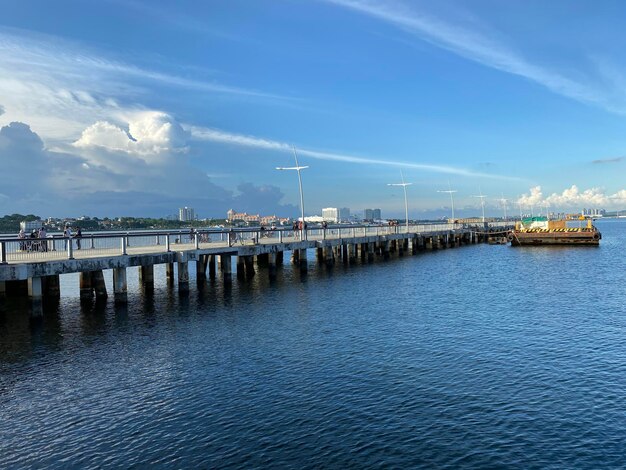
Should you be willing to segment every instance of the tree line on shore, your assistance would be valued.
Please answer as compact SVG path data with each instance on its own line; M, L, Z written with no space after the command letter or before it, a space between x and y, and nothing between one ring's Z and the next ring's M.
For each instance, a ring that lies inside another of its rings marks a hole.
M226 223L225 219L212 219L209 221L203 221L199 220L182 222L182 221L159 218L142 218L130 217L110 218L85 217L78 219L65 219L61 218L49 220L50 222L42 221L42 224L49 230L62 230L67 223L73 227L80 228L84 231L115 230L148 229L166 229L199 228L209 226L223 225ZM11 233L19 231L21 222L24 221L30 222L42 219L34 214L12 214L0 217L0 233Z

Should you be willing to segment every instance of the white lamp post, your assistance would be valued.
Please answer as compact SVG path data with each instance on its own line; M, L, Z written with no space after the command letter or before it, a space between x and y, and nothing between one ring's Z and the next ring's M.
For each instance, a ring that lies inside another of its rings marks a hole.
M449 184L449 189L447 190L439 190L436 192L443 193L448 193L450 194L451 206L451 215L452 219L451 219L453 224L455 223L454 204L453 194L457 192L456 190L452 190Z
M406 187L412 184L413 183L406 183L404 180L402 172L401 171L401 175L402 183L389 183L388 186L402 186L404 191L405 209L405 219L406 231L408 234L409 230L408 206L408 203Z
M482 191L480 191L480 195L476 196L472 196L472 197L479 198L481 199L482 215L482 221L484 224L485 220L485 205L484 201L487 196L486 196L482 194Z
M507 205L508 199L505 199L502 195L502 198L498 200L502 203L504 214L504 219L506 222L507 218Z
M297 155L295 148L292 146L293 155L295 160L296 166L294 167L276 167L277 170L293 170L297 171L299 187L300 201L301 212L302 224L302 239L305 240L306 238L306 232L304 229L305 223L304 208L304 204L302 183L301 174L301 170L308 168L308 166L300 166L298 162Z

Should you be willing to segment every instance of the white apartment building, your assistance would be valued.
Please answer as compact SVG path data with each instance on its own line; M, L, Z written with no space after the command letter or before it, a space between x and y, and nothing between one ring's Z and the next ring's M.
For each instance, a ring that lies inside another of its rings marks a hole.
M322 208L322 216L323 220L327 222L338 223L345 222L349 221L350 217L350 208Z
M179 208L179 221L191 221L195 220L195 212L193 208L185 207L181 208Z

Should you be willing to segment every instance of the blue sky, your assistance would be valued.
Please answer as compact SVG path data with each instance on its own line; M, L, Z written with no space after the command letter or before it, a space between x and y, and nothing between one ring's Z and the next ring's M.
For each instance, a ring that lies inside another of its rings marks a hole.
M479 214L479 192L486 194L487 213L502 214L499 198L509 199L509 211L538 211L545 203L553 210L578 210L584 207L625 208L626 192L622 176L626 162L626 64L620 49L626 38L626 6L617 1L439 1L279 0L188 2L126 1L27 1L5 3L0 26L0 161L7 177L0 189L0 213L33 212L43 216L109 215L168 215L182 205L192 205L201 217L222 217L228 208L279 215L297 215L298 189L295 174L273 168L293 164L289 146L297 147L302 163L311 166L303 174L307 214L320 213L322 207L348 206L357 213L368 207L380 207L390 218L403 215L402 191L386 184L400 181L400 170L413 185L409 188L410 216L416 218L448 215L449 199L437 189L456 188L456 205L463 215Z

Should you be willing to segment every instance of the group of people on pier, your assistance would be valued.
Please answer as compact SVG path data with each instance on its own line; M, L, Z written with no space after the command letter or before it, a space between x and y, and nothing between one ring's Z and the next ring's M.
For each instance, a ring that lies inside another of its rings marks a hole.
M47 234L46 227L42 226L38 229L33 229L31 233L27 234L24 229L20 229L18 234L19 244L19 248L21 251L42 252L48 252L51 246L54 251L54 246L53 237ZM82 231L80 227L76 227L76 233L73 235L71 227L67 225L63 233L63 237L70 239L74 238L76 242L76 249L81 250L81 245ZM67 243L72 240L66 240L65 247L67 249Z

